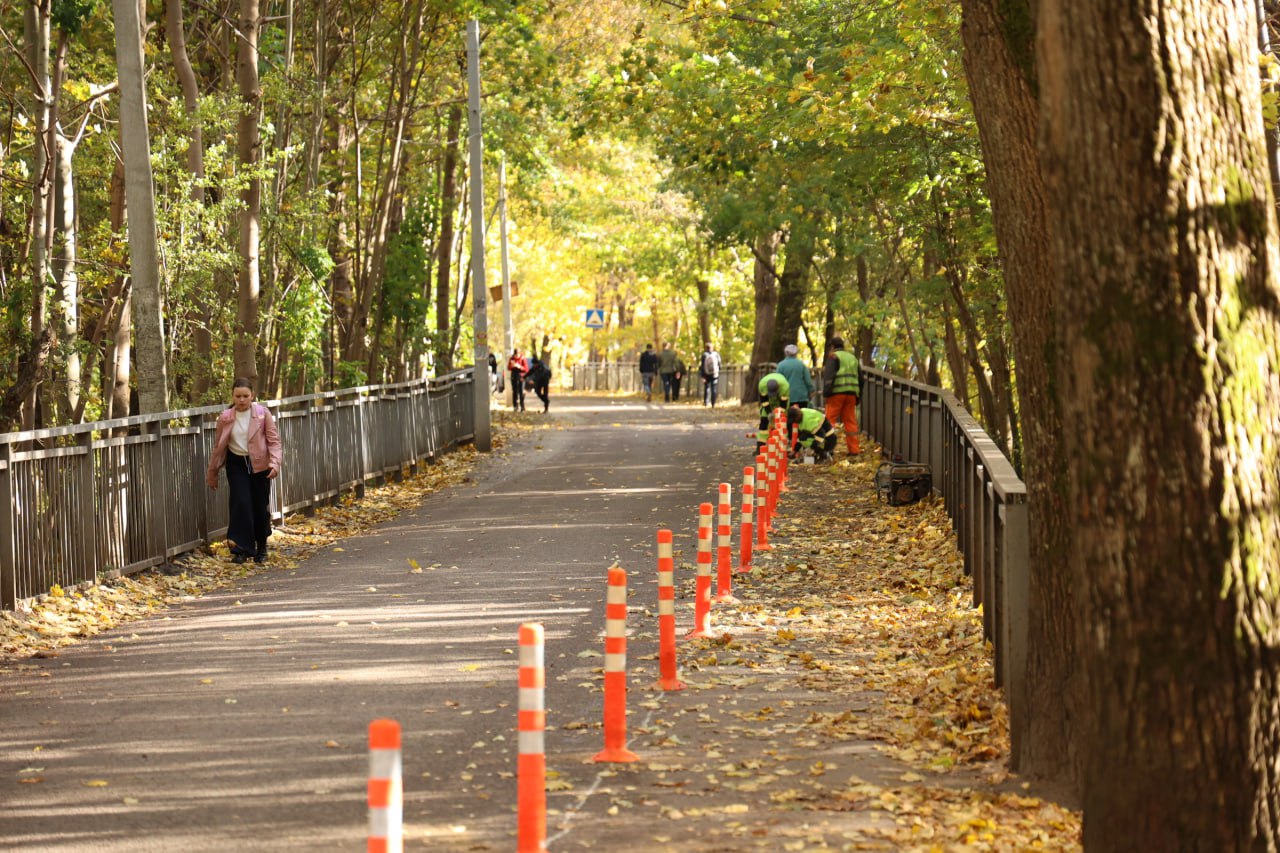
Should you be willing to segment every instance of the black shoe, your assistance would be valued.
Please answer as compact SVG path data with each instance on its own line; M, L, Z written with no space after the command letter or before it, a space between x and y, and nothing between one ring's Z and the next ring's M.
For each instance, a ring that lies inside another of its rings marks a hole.
M248 558L245 554L241 553L235 553L232 558L232 562L235 564L242 564L246 562Z
M254 555L254 559L255 563L262 564L266 563L268 558L266 552L260 552Z

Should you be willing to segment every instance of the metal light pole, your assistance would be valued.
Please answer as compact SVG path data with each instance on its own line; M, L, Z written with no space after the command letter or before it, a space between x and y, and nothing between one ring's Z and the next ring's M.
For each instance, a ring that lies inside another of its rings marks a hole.
M488 371L487 292L485 269L484 199L483 184L483 149L481 127L478 20L469 20L466 26L466 38L468 65L470 181L472 216L471 253L474 338L474 355L475 447L482 452L488 452L492 450Z
M502 295L504 318L503 358L509 357L513 347L514 337L508 257L507 224L507 207L505 157L500 160L500 171L499 175L500 185L499 205L500 219L500 249L502 284ZM510 405L513 398L514 389L509 387L504 396L505 405Z

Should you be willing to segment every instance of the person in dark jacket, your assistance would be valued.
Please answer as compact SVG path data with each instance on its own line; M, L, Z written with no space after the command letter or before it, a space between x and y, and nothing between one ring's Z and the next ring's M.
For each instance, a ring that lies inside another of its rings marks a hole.
M658 364L658 372L662 383L664 395L664 402L672 402L675 380L675 376L678 354L669 341L663 344L663 350L657 354Z
M529 370L529 364L517 347L509 359L507 364L512 390L512 402L514 411L525 411L524 379Z
M544 413L549 410L549 385L552 374L551 370L546 363L537 357L532 357L530 363L529 378L532 382L533 391L542 402L544 407Z
M659 369L659 358L653 350L653 344L646 344L645 350L641 355L639 361L639 370L642 381L642 388L646 401L652 401L653 383Z

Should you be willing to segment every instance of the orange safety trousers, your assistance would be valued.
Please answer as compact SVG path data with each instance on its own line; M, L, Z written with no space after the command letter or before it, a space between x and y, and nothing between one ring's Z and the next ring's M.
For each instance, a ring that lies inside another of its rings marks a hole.
M856 408L857 404L856 395L849 393L829 395L825 403L825 416L833 425L839 423L843 429L846 447L850 455L859 453L859 438Z

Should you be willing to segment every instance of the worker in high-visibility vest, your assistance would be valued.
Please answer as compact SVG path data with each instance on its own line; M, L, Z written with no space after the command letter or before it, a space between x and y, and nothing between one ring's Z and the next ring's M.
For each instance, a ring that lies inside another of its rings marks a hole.
M843 338L836 337L831 340L831 349L824 364L823 373L826 418L833 424L841 423L848 452L851 456L859 453L859 440L857 416L857 407L860 389L858 360L853 354L845 350Z
M832 458L837 441L834 427L822 412L818 410L794 404L787 410L787 420L790 427L795 429L797 434L796 448L792 453L792 458L799 454L802 448L813 449L816 461L825 461Z
M781 373L772 372L761 378L758 386L760 401L760 420L757 435L757 454L767 441L772 412L780 408L785 411L789 404L790 383Z

